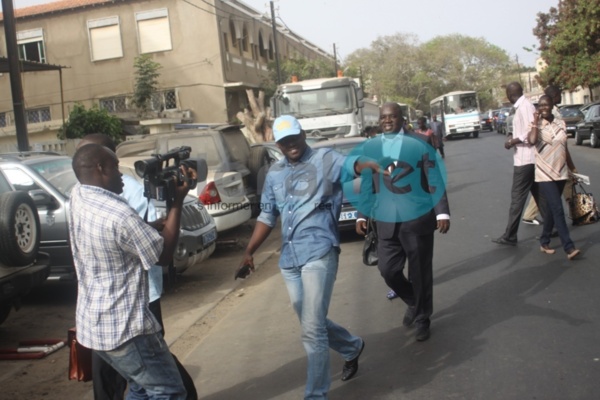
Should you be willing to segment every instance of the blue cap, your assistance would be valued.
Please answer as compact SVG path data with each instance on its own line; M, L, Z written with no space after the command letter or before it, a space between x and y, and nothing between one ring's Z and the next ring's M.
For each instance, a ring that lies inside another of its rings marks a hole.
M300 124L296 118L290 115L284 115L275 119L273 126L273 132L275 141L277 142L289 136L301 134L302 128Z

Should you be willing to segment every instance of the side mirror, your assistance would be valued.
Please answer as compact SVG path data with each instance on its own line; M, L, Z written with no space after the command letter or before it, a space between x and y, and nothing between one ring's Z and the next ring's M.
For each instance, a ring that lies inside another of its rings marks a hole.
M364 94L362 89L361 88L357 88L356 95L357 95L357 99L359 103L364 99Z
M54 198L49 194L45 191L41 189L36 189L28 192L28 193L34 202L37 207L44 206L42 207L52 208L56 206L56 202Z

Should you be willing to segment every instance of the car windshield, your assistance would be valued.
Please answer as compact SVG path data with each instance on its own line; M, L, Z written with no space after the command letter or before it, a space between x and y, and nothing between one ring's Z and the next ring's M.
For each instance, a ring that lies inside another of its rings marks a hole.
M38 162L30 163L28 165L45 179L61 193L66 197L69 197L71 190L77 182L77 179L72 167L72 160L69 158L58 158L56 159L45 159Z
M581 116L582 118L583 114L580 112L579 108L571 107L564 107L560 109L560 113L562 117L574 117Z
M214 138L210 135L197 135L199 136L179 138L176 137L168 140L168 148L171 149L182 146L191 146L191 157L197 157L206 159L207 164L209 168L214 169L220 165L222 160L220 159L219 155Z

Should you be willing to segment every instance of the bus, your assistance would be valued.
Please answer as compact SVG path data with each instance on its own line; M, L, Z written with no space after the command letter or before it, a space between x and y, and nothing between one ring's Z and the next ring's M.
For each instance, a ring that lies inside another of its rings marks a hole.
M397 103L400 107L403 116L408 122L412 124L416 127L417 125L417 121L418 117L416 113L416 110L411 106L407 104L401 103Z
M480 127L480 115L478 97L476 91L455 91L444 94L430 101L430 110L431 116L437 115L439 120L444 128L445 136L449 139L455 136L463 136L468 137L472 134L476 139L479 135Z

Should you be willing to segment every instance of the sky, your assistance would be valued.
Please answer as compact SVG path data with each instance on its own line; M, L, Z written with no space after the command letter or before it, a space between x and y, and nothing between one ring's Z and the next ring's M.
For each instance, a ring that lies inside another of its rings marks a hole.
M547 12L552 7L557 7L559 0L420 0L413 1L398 0L274 0L278 22L284 22L290 30L312 42L331 54L335 43L338 58L342 61L355 50L369 47L371 43L379 37L402 33L410 33L416 35L421 43L438 36L456 33L467 36L480 37L504 50L521 65L534 67L537 55L522 49L539 43L531 31L536 25L537 12ZM270 2L266 0L241 0L258 11L270 15ZM52 0L13 0L14 7L19 8L32 5L52 2ZM201 4L203 0L190 0Z

